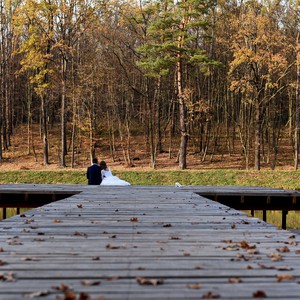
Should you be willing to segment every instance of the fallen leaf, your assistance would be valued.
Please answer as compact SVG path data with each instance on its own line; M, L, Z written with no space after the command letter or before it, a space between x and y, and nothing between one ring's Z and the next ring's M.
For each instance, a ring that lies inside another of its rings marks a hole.
M25 296L28 298L33 298L46 296L50 294L49 291L45 290L46 291L40 291L34 292Z
M72 235L77 236L82 236L87 238L88 235L85 233L79 232L77 231Z
M255 292L253 292L253 298L266 298L267 296L265 292L260 290L259 290Z
M249 245L249 243L245 241L240 241L242 242L238 242L237 245L238 246L244 249L256 249L256 245Z
M170 224L164 224L163 227L172 227L172 225Z
M39 242L44 241L46 240L42 238L34 238L33 241L41 241Z
M276 269L276 267L274 266L269 266L262 264L259 263L258 266L263 269Z
M240 249L235 245L229 245L226 247L221 248L224 250L231 251L237 251Z
M100 257L98 256L96 256L91 259L97 261L100 260Z
M72 287L63 283L59 286L57 288L56 286L52 287L52 289L63 292L67 292L73 289Z
M77 207L79 208L83 208L83 205L82 204L78 204Z
M79 283L81 283L81 285L86 286L93 286L100 285L101 283L101 281L93 281L87 280L83 280Z
M249 257L247 257L243 254L240 253L236 255L236 258L239 259L246 261L248 261L252 259Z
M58 219L54 219L53 221L52 219L52 222L57 223L62 223L62 221Z
M0 259L0 266L3 266L7 264L8 263Z
M201 287L200 283L195 283L193 284L187 284L187 287L190 289L200 289Z
M9 272L10 273L0 273L0 281L8 282L12 282L16 281L15 275L13 273Z
M39 261L40 259L36 257L24 257L20 259L23 261Z
M104 278L108 281L114 281L119 279L121 277L117 276L112 276Z
M236 224L234 223L232 223L231 226L232 229L235 229L236 228Z
M277 282L282 282L284 280L292 280L294 277L292 275L286 274L282 274L284 275L279 275L275 276L277 277Z
M247 253L251 255L256 255L260 253L259 250L255 249L249 249L248 248Z
M116 250L114 249L119 249L122 247L118 246L114 246L110 244L107 244L106 247L107 249L111 249Z
M220 295L215 293L209 292L207 293L202 296L202 299L213 299L220 298Z
M9 239L6 241L8 244L9 245L14 245L12 246L17 245L23 245L23 243L15 239Z
M138 218L137 217L133 217L129 220L132 222L138 222Z
M290 271L295 270L291 267L283 266L275 268L280 271Z
M270 257L272 261L279 261L283 260L283 259L282 255L281 255L277 253L272 253L267 256Z
M231 244L232 242L232 240L222 240L221 242L227 243Z
M240 278L236 277L232 277L228 279L228 282L234 284L241 283L242 281Z
M136 276L136 280L138 284L143 285L151 285L155 286L161 284L163 284L163 280L162 279L154 278L137 277Z
M286 244L296 246L298 245L298 242L294 241L288 241L284 243Z
M289 248L286 246L276 249L277 251L282 253L289 252L290 252Z

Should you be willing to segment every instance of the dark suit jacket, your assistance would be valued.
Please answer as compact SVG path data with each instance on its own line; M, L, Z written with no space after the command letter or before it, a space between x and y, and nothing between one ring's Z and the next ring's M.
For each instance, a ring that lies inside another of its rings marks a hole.
M87 173L86 173L89 185L100 185L100 184L102 181L101 173L102 167L101 167L95 163L87 168Z

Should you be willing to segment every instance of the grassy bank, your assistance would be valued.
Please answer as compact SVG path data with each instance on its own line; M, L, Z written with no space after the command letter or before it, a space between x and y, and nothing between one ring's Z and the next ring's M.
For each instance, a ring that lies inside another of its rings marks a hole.
M127 170L125 171L114 171L114 174L134 185L174 185L176 181L183 185L212 185L221 186L225 185L242 186L259 186L279 188L290 189L300 189L300 171L259 171L221 170L210 170L196 171L190 170L154 171L145 171ZM45 171L19 170L17 171L0 171L0 184L13 183L58 184L87 184L85 171L71 170Z

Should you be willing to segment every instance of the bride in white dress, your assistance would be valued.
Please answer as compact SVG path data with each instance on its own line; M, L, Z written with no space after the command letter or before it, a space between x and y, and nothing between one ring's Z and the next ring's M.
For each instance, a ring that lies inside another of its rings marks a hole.
M100 165L102 168L101 172L102 180L101 184L99 185L114 186L126 186L131 185L130 183L126 181L121 179L118 177L113 175L110 169L107 165L105 161L101 161L100 164Z

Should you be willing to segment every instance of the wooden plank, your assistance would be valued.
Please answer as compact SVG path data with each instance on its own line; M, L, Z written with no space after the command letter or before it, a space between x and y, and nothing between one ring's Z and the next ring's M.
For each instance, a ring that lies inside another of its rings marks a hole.
M270 299L299 299L300 283L299 236L277 228L256 218L249 217L242 213L196 194L202 187L162 187L153 186L107 187L36 185L16 187L20 193L24 189L39 191L76 191L81 193L69 198L28 211L22 217L18 215L0 223L0 262L0 299L19 299L38 298L44 293L43 299L64 299L66 286L71 288L79 300L80 293L85 293L93 298L102 296L106 299L195 299L219 295L221 299L253 299L253 294L261 290ZM162 283L157 285L139 284L137 277L152 279L149 283ZM253 188L254 192L262 193L262 189ZM12 190L14 186L6 186L6 191ZM236 192L231 187L227 192ZM250 193L251 187L243 190Z

